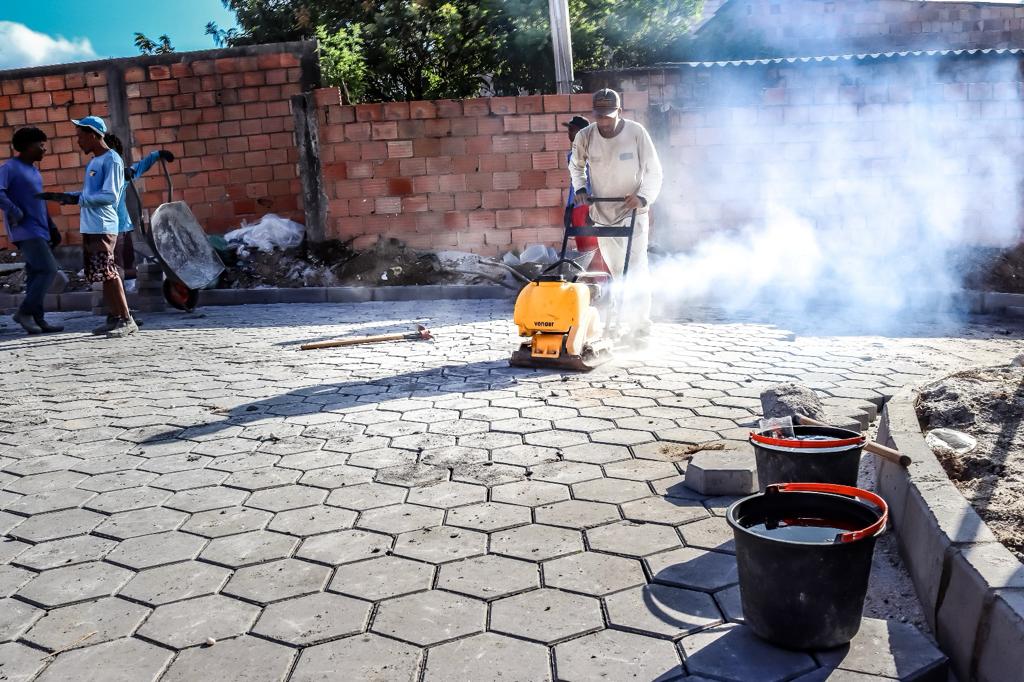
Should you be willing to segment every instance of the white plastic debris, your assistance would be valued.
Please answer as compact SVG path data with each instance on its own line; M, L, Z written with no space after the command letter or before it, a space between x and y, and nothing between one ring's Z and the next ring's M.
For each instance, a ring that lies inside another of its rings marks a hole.
M225 240L229 242L239 242L245 247L267 252L277 249L285 249L294 248L300 245L304 236L305 228L302 224L281 217L275 214L266 214L255 223L250 225L243 222L243 226L224 235Z
M512 252L506 252L502 257L502 262L511 267L514 267L521 264L520 258Z
M937 428L929 432L926 437L926 442L932 450L945 450L961 455L969 453L977 447L977 440L968 434L948 428Z
M558 261L558 253L551 247L539 244L533 244L526 247L521 254L519 258L521 263L529 263L550 264Z

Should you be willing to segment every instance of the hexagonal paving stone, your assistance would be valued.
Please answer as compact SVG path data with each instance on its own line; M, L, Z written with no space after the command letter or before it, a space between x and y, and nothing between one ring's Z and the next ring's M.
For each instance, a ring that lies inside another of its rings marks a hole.
M97 492L103 492L147 485L158 477L155 473L133 470L115 472L93 476L81 482L76 486L82 489Z
M347 678L354 680L386 680L390 682L414 682L418 678L421 650L416 647L372 634L349 637L308 648L303 651L291 677L291 682L330 682L337 679L338 671L344 670Z
M192 489L218 485L228 478L228 472L202 468L164 474L150 483L152 487L175 492Z
M10 492L24 495L37 493L49 490L54 490L74 487L83 481L87 480L88 475L65 471L56 472L26 476L4 486L5 490Z
M192 682L200 679L233 680L244 680L248 682L279 682L285 678L296 654L294 650L286 646L254 637L243 636L209 647L200 647L189 649L179 654L162 678L161 682Z
M18 564L39 571L102 559L109 551L117 545L116 541L88 535L70 538L37 544L23 552L19 553L14 561Z
M268 489L277 489L282 486L287 486L296 482L303 472L272 466L263 467L234 472L224 481L224 485L251 491L262 491Z
M317 534L350 528L355 520L358 513L353 511L336 507L322 505L318 506L302 508L278 513L268 525L268 530L304 537Z
M685 547L666 552L650 555L644 559L652 576L654 581L687 588L712 592L737 582L738 578L735 556Z
M183 526L181 530L212 538L216 538L263 528L272 517L269 512L242 507L231 507L196 513Z
M89 533L107 518L100 514L82 509L71 509L67 510L35 515L25 520L8 532L9 536L35 543L71 537Z
M443 467L452 467L463 464L470 464L486 462L489 458L488 451L484 449L459 446L448 447L424 450L420 455L420 461L426 464ZM487 431L487 425L482 423L483 428Z
M250 494L246 491L233 489L220 486L215 487L196 489L177 492L163 503L166 507L191 513L195 513L239 506Z
M427 465L420 463L410 464L384 468L377 471L375 479L378 483L409 487L415 487L424 486L448 480L449 473L446 468Z
M700 502L675 498L647 497L622 504L623 515L630 520L673 525L679 525L706 518L710 515Z
M231 571L225 568L194 561L187 561L149 569L139 573L120 590L120 596L154 606L215 593L223 586L231 575Z
M940 673L945 656L915 627L909 624L865 617L857 634L849 645L826 651L816 653L816 657L826 669L837 669L831 676L827 675L822 679L834 679L841 676L846 671L891 679L922 679Z
M39 574L18 590L17 595L23 599L37 605L49 608L112 595L135 574L131 571L100 562L92 562L52 569Z
M550 504L556 501L569 499L569 488L565 485L536 481L521 481L523 482L510 483L494 487L491 492L492 501L513 504L517 504L525 506L537 506Z
M371 482L375 473L371 470L345 465L337 465L329 467L315 469L307 472L299 479L302 484L331 490L347 486Z
M138 631L139 635L177 649L184 648L206 642L208 638L219 639L235 636L247 632L260 613L260 607L219 595L214 595L174 603L158 607Z
M568 500L537 508L535 513L537 522L550 525L581 529L600 525L620 518L618 509L613 505L594 502L575 500Z
M234 568L242 567L288 557L299 544L300 539L292 536L261 530L213 539L202 552L200 558L207 561Z
M453 480L488 486L489 487L511 482L524 480L526 471L523 467L483 462L481 463L456 465L453 469L452 476Z
M719 517L714 517L681 526L680 530L687 545L705 549L713 549L724 552L735 553L735 546L733 532L724 519Z
M440 525L444 517L444 512L438 509L410 504L395 505L367 510L361 513L356 524L357 527L389 534L397 534L403 532Z
M485 553L487 544L487 535L470 530L442 526L412 531L398 535L395 545L394 554L431 563L443 563Z
M493 533L491 540L491 552L533 561L540 561L570 554L583 550L582 538L579 531L536 524L529 525Z
M680 473L673 464L651 460L637 459L631 459L607 464L603 467L607 476L615 478L640 481L649 481L676 475Z
M490 626L492 630L548 644L573 636L601 629L604 625L598 600L547 588L534 590L495 601L492 606Z
M205 539L185 533L177 532L167 532L133 538L118 544L116 548L107 555L107 561L138 570L195 558L206 543Z
M63 682L70 679L79 682L133 682L137 680L155 680L173 656L172 652L137 639L127 638L61 653L36 680L42 682Z
M279 512L322 504L328 495L326 490L300 485L285 485L255 492L244 501L246 506L273 512Z
M93 492L75 489L58 489L44 491L30 495L22 496L4 507L5 511L16 514L29 516L51 512L72 509L83 505L96 496Z
M491 451L502 448L515 446L523 444L523 437L517 434L507 433L497 433L489 431L487 432L458 437L458 445L463 447L474 448L479 448Z
M718 591L712 594L717 604L727 621L740 623L744 622L740 592L738 584Z
M566 460L595 464L605 464L611 462L630 459L631 455L629 449L622 445L587 443L582 443L563 448L562 453Z
M545 586L593 595L600 596L645 583L646 579L639 561L593 552L584 552L542 563L542 567Z
M711 597L707 594L659 584L651 584L632 588L606 597L605 601L609 622L614 626L650 635L675 639L722 622L722 617Z
M408 502L418 504L446 509L485 501L487 497L487 489L483 486L457 482L447 481L424 487L414 488L409 491Z
M322 590L330 574L329 568L308 562L292 559L284 559L276 561L237 569L228 583L222 590L223 594L242 598L256 603L265 604Z
M643 498L649 496L651 492L650 487L643 482L606 478L599 479L576 483L571 486L574 497L578 499L619 504Z
M641 431L621 429L602 431L590 435L594 443L601 443L627 445L636 445L649 442L654 441L655 437L653 433L646 431Z
M338 565L382 555L392 547L393 539L389 536L362 530L344 530L336 532L319 535L305 539L296 553L296 557L320 563Z
M368 602L330 593L320 593L272 604L265 609L252 631L274 640L296 646L314 645L329 640L361 633L366 629L372 604Z
M561 430L551 430L531 433L524 436L523 439L527 444L555 448L567 448L576 445L580 445L588 442L587 435L584 433Z
M486 600L502 597L537 587L539 583L539 572L536 564L524 562L493 555L486 555L444 565L440 570L438 588L469 595Z
M499 673L502 679L511 682L541 682L552 679L547 649L541 645L491 633L483 633L431 648L428 654L424 680L431 682L448 682L454 680L487 680Z
M759 639L747 627L740 625L723 625L682 638L682 647L689 673L699 675L707 675L715 678L740 682L753 679L769 681L778 681L792 679L799 674L813 670L817 666L813 659L806 654L777 648Z
M170 491L153 488L147 486L113 491L97 495L82 505L84 508L110 514L158 506L170 499L173 495Z
M387 600L379 605L372 628L374 632L419 645L429 645L479 632L484 629L487 609L484 603L467 597L436 590L428 591Z
M532 480L544 481L556 483L571 484L603 477L599 466L569 461L554 461L532 467Z
M160 507L153 507L114 514L95 529L96 534L122 540L145 535L175 530L189 517L186 513Z
M587 681L597 679L607 679L622 680L631 678L649 680L671 679L683 674L679 656L672 643L631 633L612 630L606 630L557 645L555 649L555 659L560 679L568 681Z
M684 462L692 456L692 450L690 445L674 442L669 442L660 441L637 445L632 448L635 457L639 459L660 461L663 462Z
M328 589L332 591L373 601L429 589L432 583L435 566L393 556L385 556L365 561L343 565L337 569Z
M639 523L631 521L623 521L585 530L585 532L590 548L594 550L639 557L657 552L680 547L681 541L676 531L669 527L655 524Z
M32 624L45 615L45 611L15 599L6 598L0 600L0 643L12 641L17 639L32 626Z
M408 492L406 488L375 483L367 483L345 487L331 491L325 504L361 511L369 509L403 503Z
M117 598L107 598L51 610L24 636L24 640L49 651L63 650L85 646L91 646L130 635L149 614L151 609ZM82 639L88 634L88 639Z
M531 519L530 509L524 507L493 502L484 502L477 504L461 507L449 511L446 523L448 525L484 531L496 531L523 525L530 523Z

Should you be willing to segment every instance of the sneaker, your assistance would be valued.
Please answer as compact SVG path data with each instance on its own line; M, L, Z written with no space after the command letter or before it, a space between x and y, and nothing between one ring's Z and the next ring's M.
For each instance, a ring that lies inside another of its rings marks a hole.
M13 320L17 323L29 334L39 334L43 331L35 321L32 316L24 313L19 312L13 315Z
M64 326L59 324L55 325L49 323L41 316L33 318L36 324L41 329L43 333L52 333L64 331Z
M131 317L135 322L137 326L141 329L144 325L143 320L139 318L136 310L131 310L130 313Z
M137 332L139 328L132 317L122 318L117 319L114 327L105 334L109 338L123 338L128 336Z
M115 327L117 323L117 318L109 314L106 318L106 322L98 327L92 330L93 335L101 336L105 335Z

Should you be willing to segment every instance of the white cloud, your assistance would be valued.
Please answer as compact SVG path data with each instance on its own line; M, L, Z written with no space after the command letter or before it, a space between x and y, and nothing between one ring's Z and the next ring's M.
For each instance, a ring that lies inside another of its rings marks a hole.
M23 24L7 21L0 21L0 69L8 69L80 61L98 58L88 38L76 38L69 40L61 36L52 36L34 31Z

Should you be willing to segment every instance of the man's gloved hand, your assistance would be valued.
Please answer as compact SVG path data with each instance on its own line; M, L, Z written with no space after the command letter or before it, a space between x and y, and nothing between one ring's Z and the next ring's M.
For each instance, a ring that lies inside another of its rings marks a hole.
M173 153L167 150L159 150L158 154L159 154L160 158L167 162L175 162L175 157Z
M624 205L628 209L632 210L641 208L646 206L646 200L636 194L632 194L625 197Z
M574 198L574 202L576 206L586 205L590 205L593 203L588 193L585 189L581 189L575 193Z
M43 192L36 195L37 198L49 201L56 201L63 205L79 204L79 196L73 194L57 192Z

